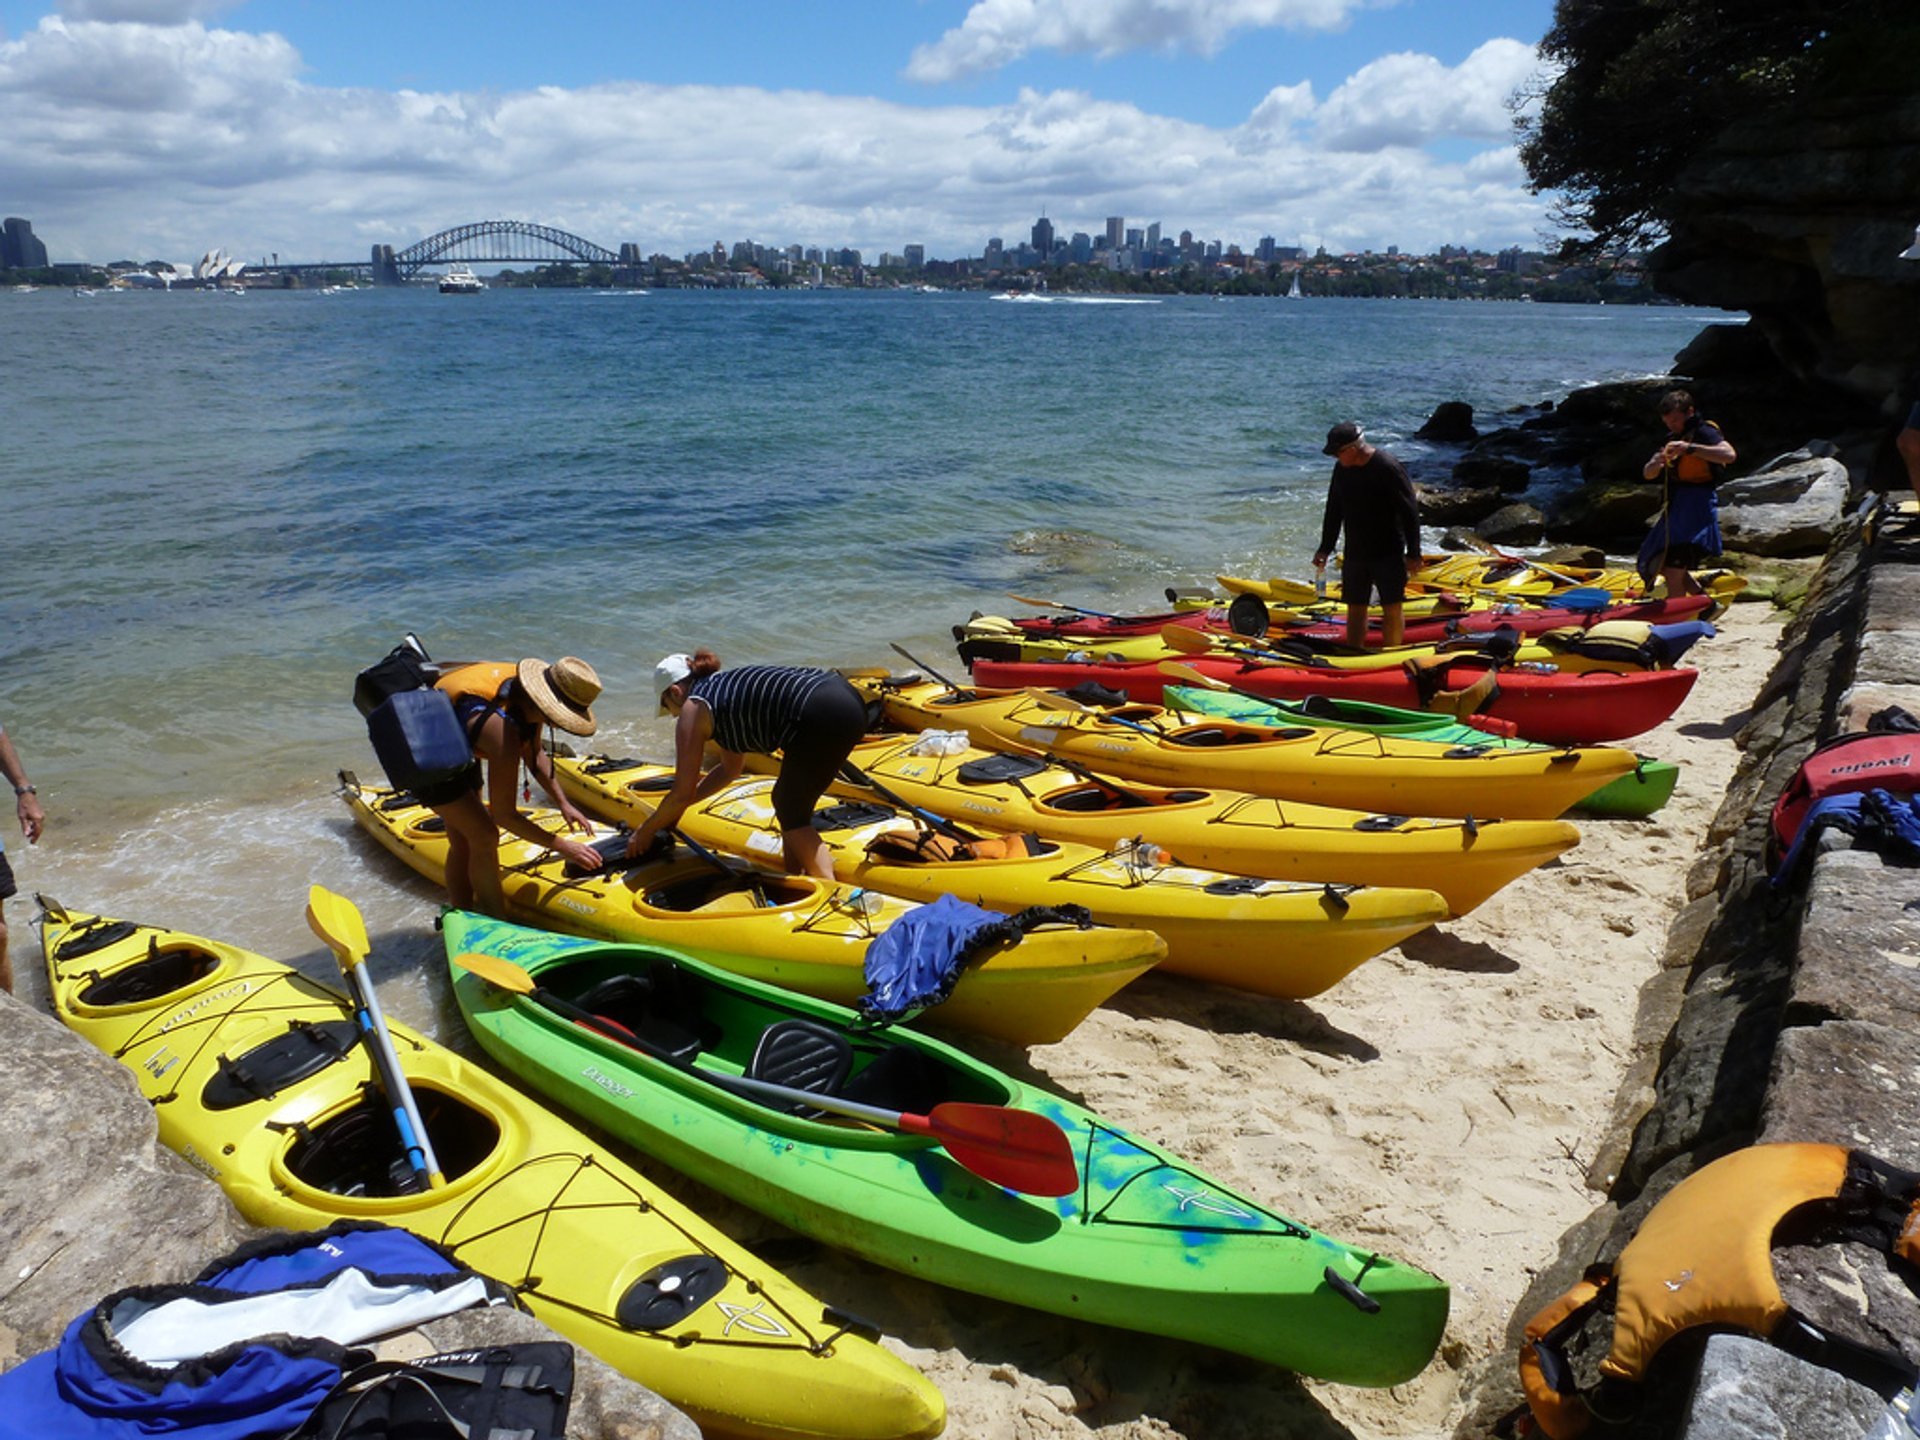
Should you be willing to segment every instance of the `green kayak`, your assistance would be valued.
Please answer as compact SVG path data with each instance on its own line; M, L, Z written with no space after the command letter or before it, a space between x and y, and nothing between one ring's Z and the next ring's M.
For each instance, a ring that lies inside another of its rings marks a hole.
M1167 685L1163 702L1167 708L1244 723L1348 729L1454 745L1511 749L1547 748L1522 739L1498 736L1443 715L1321 696L1299 701L1266 700L1255 696L1186 686ZM1635 770L1608 783L1572 808L1591 815L1642 819L1660 809L1672 796L1680 771L1675 763L1642 756Z
M1249 1199L1122 1128L919 1033L856 1028L853 1011L716 970L668 949L546 934L452 909L442 919L457 1002L480 1046L520 1078L610 1133L801 1232L913 1275L1055 1313L1219 1347L1333 1382L1386 1387L1418 1375L1437 1349L1449 1308L1447 1284L1414 1267L1326 1237ZM1059 1196L1019 1192L984 1178L1015 1132L1059 1127ZM856 1123L764 1093L767 1082L813 1092L821 1106L846 1109L852 1101L923 1121L920 1135ZM982 1138L972 1127L983 1115L1007 1128ZM942 1117L965 1112L969 1129L950 1134Z

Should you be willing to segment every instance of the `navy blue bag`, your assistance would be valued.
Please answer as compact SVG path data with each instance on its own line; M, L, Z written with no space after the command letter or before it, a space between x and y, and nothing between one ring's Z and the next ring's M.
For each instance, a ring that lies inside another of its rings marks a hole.
M857 1004L863 1017L875 1023L896 1023L945 1000L967 967L996 950L1017 943L1030 928L1051 921L1071 923L1086 929L1093 922L1083 906L1031 907L1010 918L946 895L909 911L870 942L863 962L869 991Z
M401 690L380 702L367 717L369 739L391 784L429 805L446 803L470 788L476 764L469 742L462 732L449 696L438 689Z

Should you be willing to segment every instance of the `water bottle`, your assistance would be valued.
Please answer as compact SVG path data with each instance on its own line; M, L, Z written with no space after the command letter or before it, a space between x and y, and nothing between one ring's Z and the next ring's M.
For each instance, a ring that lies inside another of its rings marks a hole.
M845 892L838 903L849 915L871 917L877 914L884 906L884 899L878 894L861 887L855 887Z
M1894 1397L1862 1440L1913 1440L1920 1435L1920 1410L1914 1406L1915 1391L1910 1386Z
M1315 566L1315 578L1314 585L1316 602L1324 602L1327 594L1327 584L1325 571L1326 567L1326 561L1316 561Z

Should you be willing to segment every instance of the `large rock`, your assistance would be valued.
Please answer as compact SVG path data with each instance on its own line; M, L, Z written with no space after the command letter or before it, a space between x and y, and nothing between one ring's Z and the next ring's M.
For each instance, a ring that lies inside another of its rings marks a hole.
M1531 545L1539 542L1543 534L1544 517L1541 511L1524 502L1505 506L1484 518L1475 527L1476 533L1483 539L1498 544Z
M1546 537L1556 541L1598 544L1608 548L1635 549L1661 503L1659 487L1645 484L1590 485L1567 496L1549 509L1545 526Z
M1826 95L1771 109L1705 142L1672 182L1684 196L1667 243L1652 255L1650 268L1659 289L1689 302L1748 312L1779 363L1808 388L1839 391L1863 412L1893 418L1920 378L1920 265L1897 258L1911 238L1920 186L1920 96L1912 87L1910 60L1888 56L1892 72L1877 88L1859 63L1844 65L1845 83Z
M1415 489L1419 516L1422 524L1445 527L1473 524L1504 505L1507 498L1496 488L1457 489L1433 487L1417 483Z
M1477 439L1479 434L1473 422L1474 411L1471 405L1461 401L1448 401L1440 404L1416 433L1416 438L1445 443L1466 443Z
M1835 459L1812 456L1803 451L1777 459L1748 477L1723 482L1719 489L1720 523L1724 543L1728 549L1769 556L1803 556L1824 554L1845 512L1848 495L1848 477L1845 468Z
M1524 491L1530 483L1532 468L1526 461L1498 454L1474 451L1454 465L1451 478L1456 486L1474 488L1492 487L1508 493Z
M1857 1440L1885 1404L1875 1392L1834 1372L1796 1358L1763 1341L1733 1334L1718 1334L1707 1340L1693 1397L1679 1434L1680 1440L1754 1440L1762 1435L1794 1440Z
M242 1219L219 1186L157 1142L156 1116L123 1066L14 998L0 993L0 1085L7 1097L0 1113L0 1243L0 1370L56 1345L69 1322L115 1289L188 1280L207 1263L263 1232ZM575 1346L576 1374L568 1430L569 1440L698 1440L699 1429L676 1408ZM529 1314L491 1308L437 1320L407 1341L411 1353L473 1348L498 1343L561 1338Z

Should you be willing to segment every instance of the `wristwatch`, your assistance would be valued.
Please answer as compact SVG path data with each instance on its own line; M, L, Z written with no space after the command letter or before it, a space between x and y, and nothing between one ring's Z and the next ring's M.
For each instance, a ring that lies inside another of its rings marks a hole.
M14 785L14 793L18 796L30 794L37 794L37 788L34 784Z

